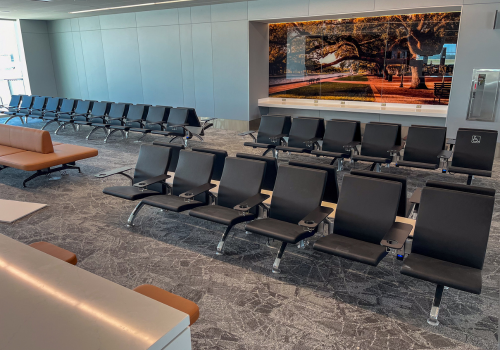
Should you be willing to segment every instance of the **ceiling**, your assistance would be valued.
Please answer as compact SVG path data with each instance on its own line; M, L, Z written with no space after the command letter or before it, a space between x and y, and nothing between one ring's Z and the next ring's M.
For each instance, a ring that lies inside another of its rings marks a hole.
M170 3L146 6L131 7L120 9L72 14L70 12L121 6L126 6L161 2L170 0L55 0L45 1L23 0L0 0L0 19L30 19L49 20L80 17L92 16L117 13L147 11L169 8L186 7L213 4L236 2L243 0L174 0Z

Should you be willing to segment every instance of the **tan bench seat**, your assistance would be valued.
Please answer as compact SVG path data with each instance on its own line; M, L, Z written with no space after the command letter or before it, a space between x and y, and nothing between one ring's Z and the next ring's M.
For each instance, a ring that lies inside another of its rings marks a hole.
M73 265L77 265L77 255L67 250L47 242L41 241L42 242L37 242L30 244L31 247L43 252L54 257L69 263Z
M81 169L75 166L76 161L96 156L98 155L98 151L92 148L67 144L63 144L58 142L52 142L49 132L40 130L8 125L0 125L0 171L8 167L29 171L35 171L37 172L25 180L24 179L23 186L29 181L39 176L67 169L75 169L79 170Z

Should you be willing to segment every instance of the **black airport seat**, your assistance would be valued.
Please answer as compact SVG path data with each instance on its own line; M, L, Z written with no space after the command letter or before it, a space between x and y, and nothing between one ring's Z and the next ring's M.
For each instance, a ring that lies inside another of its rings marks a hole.
M28 109L26 110L22 109L15 115L17 116L21 116L25 118L25 122L27 123L28 122L28 118L31 118L40 119L44 109L47 101L47 97L41 96L34 96L32 106Z
M221 179L223 171L225 164L226 157L228 156L227 152L225 150L221 150L205 148L201 148L197 147L199 148L192 148L192 151L198 152L202 152L214 154L215 157L214 162L213 171L211 179L214 180L218 181Z
M468 175L467 185L471 185L474 175L487 177L491 177L498 135L498 131L494 130L472 129L460 128L457 133L456 143L453 152L453 157L451 163L447 169L449 172L466 174Z
M38 103L37 107L33 106L33 107L30 112L29 118L42 120L45 114L50 115L54 115L55 117L55 113L59 110L61 101L62 99L55 97L50 97L46 99L46 102L44 106L40 107L38 98L35 98L35 103Z
M42 119L46 122L40 130L44 130L47 126L53 123L58 123L60 126L59 117L67 115L71 115L74 111L77 101L73 99L62 99L61 105L58 110L49 110L47 107Z
M403 166L434 170L438 168L440 164L440 157L444 150L445 152L447 127L421 126L414 125L409 128L404 150L403 159L397 161L396 167Z
M460 187L447 189L427 186L423 189L422 193L419 213L415 228L411 253L404 261L401 273L413 277L437 284L436 291L431 312L428 321L430 325L437 325L440 302L444 287L448 287L476 294L481 294L482 280L481 272L484 262L495 201L494 190L490 189L488 195L462 191Z
M103 172L96 175L99 178L105 178L114 175L121 175L130 179L132 183L130 186L118 186L108 187L103 190L103 193L117 197L133 201L155 195L164 194L167 192L167 186L165 180L170 177L167 174L170 158L170 148L151 145L141 145L137 163L135 168L129 166ZM134 176L130 177L126 172L132 169L134 169Z
M286 165L280 165L267 218L251 221L246 226L247 231L268 237L282 242L272 269L274 273L280 273L279 264L288 243L295 244L314 235L319 225L334 209L323 207L321 205L327 180L327 172L323 170L311 169Z
M407 196L407 177L399 175L387 173L381 173L369 171L355 170L351 170L350 174L358 176L365 176L389 181L393 181L401 183L401 191L400 200L397 212L397 216L402 217L408 217L411 212L412 208L412 204Z
M0 114L4 114L4 111L11 111L17 110L21 102L22 98L22 96L20 95L11 95L11 98L9 102L9 103L4 104L3 102L0 106Z
M223 254L224 244L229 234L232 227L237 224L254 220L257 212L256 207L270 196L260 193L263 178L266 168L265 162L239 158L233 158L231 157L226 159L222 176L221 177L216 201L214 205L208 205L195 208L190 211L189 215L221 224L226 225L227 227L217 247L217 255Z
M293 118L288 140L286 146L277 146L276 149L278 151L296 153L311 153L312 150L319 149L318 141L322 139L325 130L324 123L324 119L320 118L311 118L300 117L296 118Z
M280 146L284 142L283 137L287 137L289 134L291 126L291 116L265 115L261 117L259 129L257 132L257 137L254 136L255 131L248 131L237 135L242 136L250 136L253 140L253 142L245 142L244 146L255 148L261 148L266 149L263 154L263 156L272 151L276 155L275 147Z
M174 144L169 142L155 141L154 140L153 145L167 147L171 148L171 158L169 167L168 171L171 172L175 172L176 170L177 165L180 151L185 149L184 145Z
M187 133L184 127L189 125L188 119L189 115L189 109L185 108L171 108L165 127L161 130L156 130L152 131L152 134L167 136L172 138L168 141L171 142L178 138L184 138ZM187 147L187 144L184 145Z
M102 115L97 116L93 117L94 113L89 119L92 121L91 125L93 128L87 136L86 139L89 140L91 135L97 131L103 129L107 137L110 131L110 127L114 125L117 126L123 126L125 123L129 108L129 104L106 102L105 101L98 104L106 104L107 106L104 116ZM122 135L124 134L122 130ZM107 138L104 140L107 141Z
M83 114L79 115L78 114L74 116L73 123L77 125L78 129L82 125L90 126L94 123L99 123L104 124L106 121L106 117L109 110L110 102L103 101L97 102L99 101L92 101L92 106L90 112L86 115ZM95 126L86 137L87 141L90 135L96 128Z
M212 174L215 156L213 154L181 150L172 186L168 195L158 195L152 196L143 200L139 203L131 214L128 220L128 225L132 227L135 218L144 205L147 205L169 211L180 212L192 209L201 206L209 204L209 197L208 193L210 189L216 186L210 183ZM168 147L154 146L168 149Z
M334 222L334 233L321 238L315 242L314 249L330 254L366 264L376 266L387 254L387 246L396 249L401 249L412 230L412 226L404 223L395 222L402 187L400 182L384 180L362 176L345 175L343 179L342 188L336 210Z
M9 108L9 111L2 112L2 114L9 115L8 119L3 123L6 124L11 120L15 118L20 118L20 119L23 125L24 123L23 117L27 114L29 113L29 111L32 107L34 100L35 99L31 96L23 96L22 99L21 103L17 109L11 108Z
M128 108L125 123L122 119L119 123L110 124L106 127L110 130L104 141L105 144L110 136L119 131L122 135L122 139L128 137L128 133L131 128L144 128L144 122L147 115L148 110L150 106L142 104L138 104L134 105L129 105Z
M366 125L361 145L361 150L359 155L354 155L350 158L355 162L360 161L364 161L373 163L370 170L376 169L378 172L380 164L387 164L387 167L392 161L392 156L391 152L397 153L402 149L401 145L401 125L397 124L379 123L371 122ZM355 149L355 146L350 147Z
M128 131L141 133L146 134L150 133L154 130L164 130L164 124L166 123L169 116L169 112L171 107L161 106L149 106L146 117L143 123L142 127L132 127Z
M333 119L326 122L326 127L323 139L321 150L313 150L311 153L319 156L332 157L331 166L339 158L338 171L342 170L343 159L351 157L351 152L345 149L345 146L351 144L358 144L361 142L360 121L338 120Z
M262 156L255 155L251 154L237 153L236 156L238 158L242 158L254 160L262 161L266 162L266 169L264 179L262 185L262 190L272 191L275 185L278 169L278 161L274 158Z
M288 165L314 169L323 170L327 172L327 180L325 188L324 195L322 200L326 202L333 203L337 203L339 195L339 188L337 178L337 172L336 168L330 165L315 163L304 162L290 161Z
M93 108L93 101L85 100L78 100L75 108L73 113L60 113L59 116L58 121L61 123L57 129L56 128L55 134L58 134L59 131L67 125L71 124L74 130L76 131L74 124L77 117L79 121L80 120L87 120Z

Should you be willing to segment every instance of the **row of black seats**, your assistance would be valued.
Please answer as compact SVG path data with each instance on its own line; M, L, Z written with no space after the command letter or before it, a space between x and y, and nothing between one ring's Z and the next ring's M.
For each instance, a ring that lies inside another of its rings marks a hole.
M18 95L13 95L9 104L5 106L0 106L4 109L1 113L9 116L5 124L14 118L20 118L21 122L27 122L28 118L37 119L45 121L42 130L52 123L58 123L57 133L68 125L72 126L75 130L81 126L89 126L93 127L87 136L88 140L97 130L104 130L106 135L104 142L112 135L117 132L121 132L123 138L128 137L129 132L141 133L145 135L149 133L171 137L170 142L178 138L184 139L186 145L188 140L194 136L203 141L204 131L214 124L210 122L216 118L200 121L194 108L175 108L164 106L153 106L142 104L131 104L100 101L78 100L53 97Z
M265 185L270 186L268 173L276 173L276 159L262 156L242 155L232 158L223 151L204 149L189 151L155 145L142 145L131 186L118 186L105 188L103 193L129 200L141 200L129 217L128 224L132 226L135 218L143 207L150 206L176 212L189 211L189 215L228 226L217 247L217 255L222 253L231 228L238 223L246 223L246 231L282 242L273 265L273 272L278 273L283 254L288 244L297 244L304 248L303 242L317 233L321 223L333 217L333 232L316 240L312 249L329 254L375 266L392 250L401 250L414 226L396 221L396 216L400 213L402 200L406 204L406 190L397 175L360 171L345 175L340 194L336 180L336 170L334 166L304 163L281 165L277 171L270 204L263 205L270 195L260 192ZM401 273L437 284L429 323L436 326L441 297L445 286L480 295L482 283L481 276L493 213L495 190L462 185L433 182L423 189L418 217L414 228L412 248L401 269ZM178 155L172 186L165 184L174 152ZM101 178L116 174L124 174L124 168L95 175ZM220 179L217 196L210 192L216 185L213 179ZM257 221L259 206L267 214ZM337 206L326 206L325 201L333 201Z
M380 171L380 165L395 162L397 167L401 166L437 170L440 166L440 162L443 161L443 172L463 173L469 175L467 183L471 184L474 175L491 177L498 134L495 130L460 128L455 139L449 139L450 149L455 145L453 151L447 149L446 127L411 125L404 141L401 137L401 124L373 122L367 123L362 138L360 121L330 119L325 124L323 118L308 118L304 117L292 118L288 116L267 115L262 117L258 132L250 131L239 134L243 136L248 135L253 138L253 142L245 142L244 146L265 149L263 156L272 151L276 159L279 152L305 153L332 158L331 165L337 160L339 171L343 168L343 160L350 158L351 162L364 161L372 163L371 170ZM452 157L452 164L447 163ZM318 143L322 139L322 146Z

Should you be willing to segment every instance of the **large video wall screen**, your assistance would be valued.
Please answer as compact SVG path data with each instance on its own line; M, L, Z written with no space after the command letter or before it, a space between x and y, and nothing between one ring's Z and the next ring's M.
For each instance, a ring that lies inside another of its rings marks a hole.
M431 13L302 22L271 24L269 34L269 96L279 98L292 98L416 104L448 104L454 67L460 19L460 12Z

